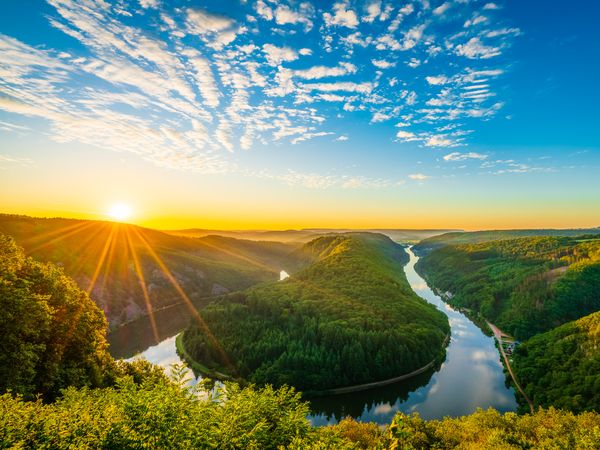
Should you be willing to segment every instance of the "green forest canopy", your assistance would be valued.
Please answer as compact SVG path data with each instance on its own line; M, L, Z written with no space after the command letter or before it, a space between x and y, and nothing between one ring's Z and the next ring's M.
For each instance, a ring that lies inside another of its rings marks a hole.
M491 230L468 232L449 232L425 238L413 247L416 254L423 255L437 248L449 245L472 244L525 237L556 236L574 237L589 234L600 234L600 228L591 228L589 229L528 229L506 230Z
M195 360L211 368L227 372L228 367L222 356L221 349L228 355L236 375L258 384L291 385L303 391L315 391L387 379L416 370L443 354L443 342L449 330L446 316L413 292L407 281L402 268L408 257L402 247L383 235L373 234L348 234L316 238L303 248L302 253L316 258L314 262L285 281L256 286L242 293L230 295L202 309L201 313L221 348L216 348L203 328L194 324L184 332L183 343L188 354Z
M546 407L551 406L576 412L587 411L600 411L600 310L581 319L567 323L548 332L536 335L518 347L513 357L514 361L513 367L525 392L535 405Z
M600 309L600 240L593 237L570 238L566 237L532 237L475 244L441 247L420 259L416 267L433 286L440 290L452 293L451 303L478 312L505 331L521 340L569 321L577 319Z

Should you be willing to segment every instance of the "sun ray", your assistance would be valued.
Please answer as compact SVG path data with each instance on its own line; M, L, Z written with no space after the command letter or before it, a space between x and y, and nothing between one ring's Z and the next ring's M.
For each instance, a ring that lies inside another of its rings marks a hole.
M113 240L116 229L116 225L112 224L110 232L108 237L105 243L93 274L87 289L86 291L89 295L93 290L105 260L107 256L108 252Z
M105 260L115 232L115 226L113 223L108 237L105 243L101 254L86 292L89 295L92 291ZM65 345L59 350L61 353L60 359L62 359L62 355L68 346L70 342L76 327L79 324L80 318L84 308L84 304L81 302L74 315L70 320L69 328L65 334Z
M235 375L237 371L229 359L226 353L210 329L207 323L204 321L199 312L194 306L192 302L171 272L159 256L154 250L143 235L137 228L133 228L133 230L148 252L158 265L163 273L184 301L197 324L198 324L220 355L222 360L230 371Z
M87 251L90 247L107 229L110 225L106 222L101 224L97 224L97 228L87 236L86 236L84 240L80 242L76 249L73 253L79 252L80 253L76 260L72 263L70 272L75 276L77 276L84 272L84 267L86 262L94 257L94 251Z
M230 250L225 249L204 241L200 241L202 245L209 247L218 251L237 258L252 264L266 270L271 271L278 273L280 269L275 267L269 266L257 260Z
M112 267L116 249L118 244L119 238L122 234L122 227L119 223L119 225L114 225L116 229L116 233L114 237L111 242L103 272L101 288L102 295L104 295L105 290L107 284L110 277L110 271Z
M133 245L129 227L125 228L125 232L128 248L133 260L135 273L136 273L143 295L155 340L157 344L159 341L159 336L157 326L154 315L154 313L147 289L142 267L137 253Z
M80 226L74 227L70 230L71 227L67 227L64 229L59 230L55 230L54 232L36 236L36 238L43 239L44 236L49 237L52 235L59 234L59 235L48 241L42 243L33 248L27 250L27 254L32 254L48 246L56 243L60 241L84 231L86 229L91 227L96 224L93 222L88 222ZM65 229L70 229L68 233L63 233Z

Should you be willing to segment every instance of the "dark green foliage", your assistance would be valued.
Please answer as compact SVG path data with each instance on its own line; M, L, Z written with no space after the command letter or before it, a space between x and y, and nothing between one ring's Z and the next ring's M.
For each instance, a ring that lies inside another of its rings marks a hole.
M449 245L471 244L510 239L526 237L545 236L560 236L571 237L587 235L591 236L596 235L600 235L600 228L593 228L589 229L534 229L512 230L492 230L469 232L450 232L425 238L413 247L413 251L419 255L423 255L435 249Z
M520 339L525 339L537 333L546 331L568 321L582 317L600 309L600 240L562 237L533 237L476 244L442 247L421 258L417 267L436 289L453 293L450 303L480 313L503 330Z
M200 311L219 345L215 346L201 327L192 324L184 333L183 342L186 350L194 359L211 368L232 373L252 382L279 386L287 384L304 391L315 391L386 379L410 372L425 365L443 353L442 345L449 328L445 315L413 293L401 269L408 257L401 247L382 235L368 234L351 234L317 238L303 248L303 253L316 261L286 281L264 285L224 298ZM223 351L229 358L230 365L223 358Z
M548 332L537 335L518 347L515 353L513 367L526 393L536 406L552 406L577 412L586 411L600 411L600 311L578 320L570 322Z
M102 312L90 299L87 294L79 289L71 279L64 275L62 270L50 264L42 264L24 256L22 249L18 248L11 238L0 234L0 343L0 392L11 391L30 397L39 392L49 398L57 396L60 389L69 386L98 386L103 383L104 373L112 361L106 350L105 332L106 321Z

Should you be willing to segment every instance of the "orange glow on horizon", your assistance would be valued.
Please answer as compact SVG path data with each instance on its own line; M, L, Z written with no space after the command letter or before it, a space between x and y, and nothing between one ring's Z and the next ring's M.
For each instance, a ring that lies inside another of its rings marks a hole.
M594 228L600 225L600 218L595 210L589 209L583 213L569 212L567 206L559 213L555 210L535 212L527 212L527 208L514 206L508 214L500 211L493 215L488 211L475 211L425 208L407 213L390 211L389 213L369 214L361 214L359 210L351 212L331 210L325 213L304 213L299 210L295 214L275 213L262 217L242 212L237 215L235 211L225 213L200 215L185 213L159 214L151 212L136 214L135 218L127 223L138 226L160 230L198 229L230 231L241 231L270 230L277 231L315 228L346 229L411 229L415 230L434 229L475 231L480 230L564 228ZM0 212L8 214L20 214L35 217L79 219L113 222L103 213L34 209L32 210L4 210ZM74 225L74 232L80 225Z

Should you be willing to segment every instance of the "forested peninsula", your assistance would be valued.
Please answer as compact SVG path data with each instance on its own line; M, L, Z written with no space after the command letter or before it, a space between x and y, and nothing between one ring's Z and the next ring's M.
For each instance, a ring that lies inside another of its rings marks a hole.
M212 336L208 335L206 328L195 323L185 330L182 341L187 354L207 367L253 383L278 386L289 385L308 393L388 379L414 371L436 360L443 361L444 348L449 329L446 316L414 293L407 281L402 268L409 258L401 245L380 234L357 233L320 237L306 244L300 251L313 262L284 281L260 285L239 293L223 297L201 311L204 322L209 323Z

